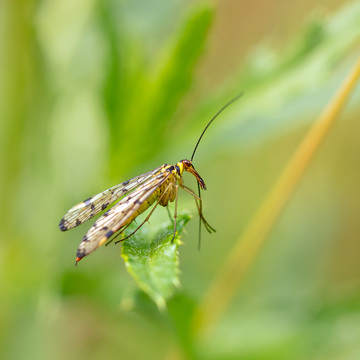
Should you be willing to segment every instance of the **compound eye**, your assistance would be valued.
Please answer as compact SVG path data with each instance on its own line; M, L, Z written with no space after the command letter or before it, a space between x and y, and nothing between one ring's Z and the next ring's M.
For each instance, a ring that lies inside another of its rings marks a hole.
M192 165L191 161L190 161L186 159L185 159L181 161L185 168L191 168L192 166Z

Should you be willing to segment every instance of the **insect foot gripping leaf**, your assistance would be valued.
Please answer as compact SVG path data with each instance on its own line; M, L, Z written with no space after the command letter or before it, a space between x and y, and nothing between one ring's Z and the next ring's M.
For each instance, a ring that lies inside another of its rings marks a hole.
M147 228L142 228L133 236L125 241L122 246L121 254L125 262L128 271L134 279L138 286L142 290L156 303L159 308L164 308L166 304L166 300L173 294L175 287L179 285L179 263L177 249L181 242L180 235L185 225L190 219L190 214L182 214L178 215L177 222L177 232L173 241L174 230L173 223L166 226L160 226L150 234Z

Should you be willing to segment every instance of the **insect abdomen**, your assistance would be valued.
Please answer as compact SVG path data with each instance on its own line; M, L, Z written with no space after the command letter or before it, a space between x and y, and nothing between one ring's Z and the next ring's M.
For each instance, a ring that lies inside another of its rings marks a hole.
M140 215L145 211L154 203L158 196L156 191L155 193L150 196L146 201L141 204L137 211L134 212L131 217L129 217L125 224L122 226L124 226L131 223L134 219ZM136 200L136 203L138 204L141 202L138 200Z

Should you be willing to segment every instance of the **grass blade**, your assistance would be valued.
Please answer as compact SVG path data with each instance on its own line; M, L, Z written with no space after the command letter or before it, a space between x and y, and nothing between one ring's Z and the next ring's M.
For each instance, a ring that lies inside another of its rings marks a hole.
M209 331L219 320L226 309L245 274L254 261L269 232L304 174L308 165L326 136L349 97L360 76L360 59L359 59L338 92L312 126L292 157L289 162L248 226L239 238L211 286L201 302L194 318L194 331L204 334Z

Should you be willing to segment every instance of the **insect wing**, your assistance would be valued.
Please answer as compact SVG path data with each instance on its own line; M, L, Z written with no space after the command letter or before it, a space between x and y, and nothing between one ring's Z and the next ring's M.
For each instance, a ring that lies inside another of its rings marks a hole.
M89 230L80 243L77 253L77 257L80 259L95 250L110 238L114 234L119 231L123 227L132 221L132 217L144 202L146 202L153 193L167 180L171 173L167 172L168 173L161 173L150 179L129 195L125 197L118 203L99 218Z
M110 205L140 185L149 180L152 176L158 172L160 168L157 168L152 171L140 175L122 183L114 186L98 194L87 199L70 209L61 220L59 224L60 230L65 231L78 226L91 218L100 212L104 210Z

